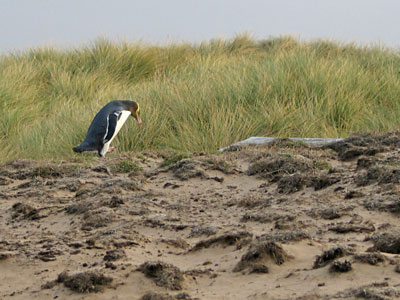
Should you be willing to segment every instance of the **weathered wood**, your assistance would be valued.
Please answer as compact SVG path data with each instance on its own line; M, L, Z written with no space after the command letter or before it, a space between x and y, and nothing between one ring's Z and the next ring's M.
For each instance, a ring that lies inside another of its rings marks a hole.
M223 152L227 150L232 147L238 146L251 145L258 145L271 143L271 142L282 139L283 138L267 137L251 137L247 139L242 141L238 142L229 146L219 149L220 152ZM284 138L293 141L299 141L307 144L316 145L322 145L334 142L344 141L344 138Z

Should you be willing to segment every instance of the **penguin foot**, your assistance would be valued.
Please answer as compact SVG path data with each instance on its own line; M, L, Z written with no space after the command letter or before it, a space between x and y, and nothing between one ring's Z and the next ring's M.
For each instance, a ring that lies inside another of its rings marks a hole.
M78 147L74 147L73 150L74 152L79 153L83 152L83 150L77 146Z
M116 148L117 147L110 146L108 150L107 151L107 152L111 152L115 150Z

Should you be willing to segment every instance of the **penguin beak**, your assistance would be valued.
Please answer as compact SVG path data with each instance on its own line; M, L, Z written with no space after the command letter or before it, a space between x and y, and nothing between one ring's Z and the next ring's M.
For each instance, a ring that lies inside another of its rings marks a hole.
M139 115L138 114L136 118L139 125L142 126L142 121Z

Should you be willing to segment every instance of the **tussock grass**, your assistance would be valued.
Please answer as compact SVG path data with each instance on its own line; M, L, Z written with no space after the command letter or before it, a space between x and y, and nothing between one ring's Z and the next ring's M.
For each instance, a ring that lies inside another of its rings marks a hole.
M398 52L380 47L363 47L326 41L300 42L290 37L272 38L261 42L242 35L230 40L213 40L199 44L175 44L159 46L123 42L116 44L103 39L85 47L65 50L49 48L32 49L0 56L0 162L20 158L43 159L73 157L72 147L82 140L95 113L105 104L114 99L132 99L140 103L144 126L140 128L130 119L114 143L120 151L170 149L181 152L203 151L210 152L250 136L266 136L343 137L357 131L381 131L398 130L400 123L400 57Z

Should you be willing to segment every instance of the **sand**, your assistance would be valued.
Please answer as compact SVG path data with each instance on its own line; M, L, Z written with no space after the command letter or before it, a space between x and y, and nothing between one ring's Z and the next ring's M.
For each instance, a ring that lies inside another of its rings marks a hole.
M296 142L279 142L266 146L242 147L220 154L211 155L199 153L177 158L168 153L109 154L105 159L96 158L90 165L69 161L55 163L32 161L17 161L0 166L0 299L364 299L400 299L399 255L400 251L400 151L400 139L396 133L379 136L360 136L327 146L310 147Z

